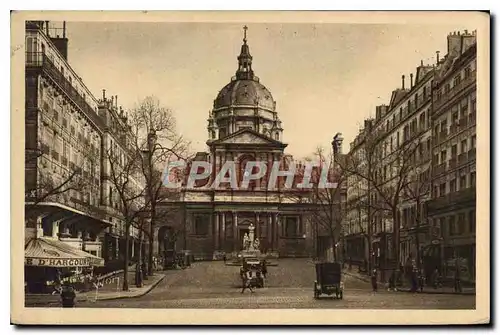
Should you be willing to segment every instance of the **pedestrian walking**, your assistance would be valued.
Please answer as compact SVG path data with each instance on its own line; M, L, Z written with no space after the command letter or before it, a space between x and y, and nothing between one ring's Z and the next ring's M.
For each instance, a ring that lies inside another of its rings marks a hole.
M65 308L71 308L75 306L75 302L76 294L73 287L68 283L64 283L61 289L60 297L61 296L62 307Z
M242 289L241 294L242 292L242 295L247 288L252 292L250 293L254 293L253 289L252 280L252 272L248 269L242 271Z
M418 280L419 278L419 284L420 292L422 293L424 288L425 282L425 277L424 272L421 268L420 270L419 276Z
M377 292L377 270L375 269L373 269L371 276L371 281L373 292Z
M454 282L454 291L457 292L462 292L462 288L460 274L460 268L461 267L457 266L455 271Z
M418 288L418 277L416 269L414 269L411 273L411 279L410 277L411 283L411 287L410 291L412 292L416 292Z
M264 259L262 262L262 274L264 278L267 278L267 261Z

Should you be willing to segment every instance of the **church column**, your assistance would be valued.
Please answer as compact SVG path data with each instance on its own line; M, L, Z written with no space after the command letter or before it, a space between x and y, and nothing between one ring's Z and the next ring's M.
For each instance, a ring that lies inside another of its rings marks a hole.
M274 219L274 226L275 234L274 239L275 237L275 242L274 242L276 250L280 249L279 248L279 240L281 224L280 223L280 219L278 213L276 212L277 213L273 213Z
M262 177L256 180L256 189L261 189L261 183ZM256 160L256 162L260 162L261 160L260 153L255 152L254 156ZM260 172L260 171L259 169L259 174ZM260 168L260 166L258 167Z
M272 213L268 213L267 233L268 246L267 249L269 250L273 250L273 231L274 233L272 222Z
M221 212L223 213L220 213L221 219L222 232L221 237L221 243L222 247L221 249L225 251L226 240L225 223L225 212Z
M215 212L214 215L214 250L219 250L219 213Z
M238 225L237 220L238 222L238 216L237 212L233 212L233 247L234 251L238 251L239 247L238 248L239 243L238 238Z
M260 214L259 212L255 212L255 230L256 238L259 238L260 240L260 224L259 220L260 220L259 214Z

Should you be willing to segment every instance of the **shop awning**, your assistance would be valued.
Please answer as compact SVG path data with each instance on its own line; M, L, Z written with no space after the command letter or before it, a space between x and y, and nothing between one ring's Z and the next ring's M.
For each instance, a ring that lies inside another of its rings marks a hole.
M30 238L25 244L25 265L29 266L52 267L79 267L100 266L104 266L104 260L101 258L72 247L65 243L54 239L39 237L41 238Z

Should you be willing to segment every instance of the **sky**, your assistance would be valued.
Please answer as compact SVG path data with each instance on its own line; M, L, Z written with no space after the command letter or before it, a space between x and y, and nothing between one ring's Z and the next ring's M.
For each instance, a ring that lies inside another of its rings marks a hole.
M248 26L247 39L253 59L254 72L271 92L277 103L277 111L284 129L283 141L289 144L285 152L300 158L311 155L318 146L329 147L334 135L339 132L344 136L343 152L347 151L365 119L375 115L375 106L389 103L392 90L401 87L401 76L405 74L408 87L410 73L414 73L421 60L426 64L435 64L437 50L441 51L441 57L446 54L446 37L450 32L475 28L464 26L398 24L351 24L329 23L318 24L272 23L195 23L135 22L67 22L68 50L68 61L96 97L101 97L103 88L110 95L118 95L118 104L127 110L148 95L155 95L163 105L171 109L176 117L179 132L192 142L193 151L206 151L207 119L215 97L235 73L243 35L243 24Z

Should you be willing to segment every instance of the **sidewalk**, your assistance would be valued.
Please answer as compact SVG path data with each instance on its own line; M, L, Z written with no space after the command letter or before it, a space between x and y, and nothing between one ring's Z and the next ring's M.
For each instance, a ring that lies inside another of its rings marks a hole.
M433 294L446 294L469 295L476 295L475 287L463 287L461 292L455 292L453 287L443 287L435 289L431 286L425 286L422 293ZM371 282L370 276L360 273L356 270L348 270L347 268L343 270L344 275L350 276L366 282ZM411 289L406 282L404 286L397 287L397 291L410 293ZM381 282L377 282L379 290L384 290L386 283ZM420 292L419 290L416 292Z
M134 280L129 280L129 291L122 291L121 286L117 289L105 289L97 291L95 290L77 294L76 303L87 301L94 302L98 300L111 300L128 298L139 297L147 294L161 282L165 278L166 274L164 273L156 273L152 276L148 277L148 280L143 281L143 286L139 288L134 285ZM57 294L53 295L45 294L25 294L25 307L60 307L60 296Z

